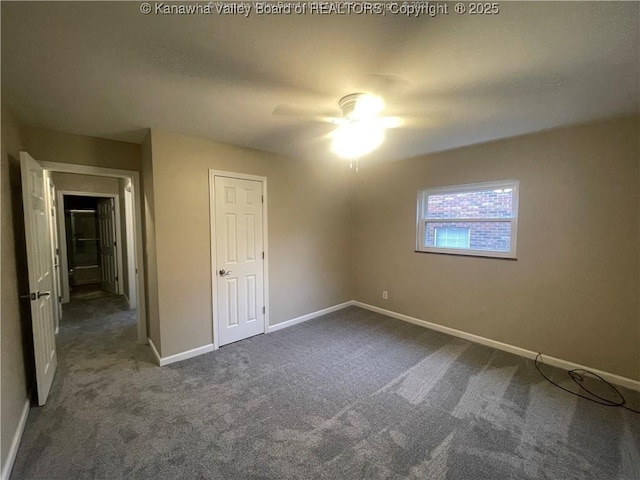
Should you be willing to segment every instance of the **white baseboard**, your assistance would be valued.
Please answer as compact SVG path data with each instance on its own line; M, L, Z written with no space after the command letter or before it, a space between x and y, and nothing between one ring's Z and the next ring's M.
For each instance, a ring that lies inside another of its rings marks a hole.
M163 366L214 351L215 348L213 344L210 344L183 352L166 357L161 357L151 338L147 339L159 366ZM288 327L344 308L353 305L352 300L341 304L336 305L277 324L267 328L267 334Z
M125 293L124 291L123 296L127 303L128 309L131 310L131 303L128 297L126 291Z
M314 312L289 320L274 325L270 325L267 329L267 333L271 333L309 320L345 308L354 304L353 301L348 301L343 303L339 304Z
M165 357L161 357L156 348L150 337L149 339L149 344L151 347L157 362L159 366L165 366L177 362L198 356L207 353L212 352L214 348L213 344L209 344L186 351Z
M350 306L355 306L427 328L483 345L530 359L535 359L538 353L533 351L434 323L357 301L352 300L267 327L267 333L271 333ZM565 370L578 369L588 370L598 375L612 383L636 391L640 391L640 381L629 378L547 355L542 356L544 364L554 366ZM149 337L149 342L159 365L162 366L197 356L214 350L213 344L207 345L166 357L161 357L151 339Z
M534 360L538 353L530 350L525 349L480 336L405 315L357 301L352 301L350 304L394 318L421 326L493 348ZM588 370L600 376L610 382L617 385L634 390L640 391L640 381L632 379L579 364L573 362L550 356L542 355L543 364L554 366L565 370L578 369L583 369Z
M2 467L2 471L0 475L0 480L9 480L10 475L15 461L20 443L28 417L30 409L30 400L28 397L24 405L19 421L19 422L13 437L6 461Z

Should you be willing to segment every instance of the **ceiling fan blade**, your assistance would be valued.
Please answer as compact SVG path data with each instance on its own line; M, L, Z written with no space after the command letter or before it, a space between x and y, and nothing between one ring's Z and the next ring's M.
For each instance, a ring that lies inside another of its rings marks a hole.
M319 113L315 111L293 106L281 104L275 107L272 112L272 116L276 117L296 119L304 121L324 122L327 123L336 124L340 122L341 118L330 115Z

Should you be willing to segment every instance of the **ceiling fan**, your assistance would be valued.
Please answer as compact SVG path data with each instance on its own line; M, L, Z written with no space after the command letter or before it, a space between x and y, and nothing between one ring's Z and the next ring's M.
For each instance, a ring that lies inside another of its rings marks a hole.
M335 129L328 135L332 140L331 148L334 153L353 162L357 165L359 158L378 148L384 140L386 129L400 127L403 123L400 117L382 115L385 105L384 101L381 96L365 93L352 93L341 98L338 103L342 113L342 117L315 114L304 110L281 105L275 107L273 114L277 116L281 115L300 117L335 125Z
M331 140L331 150L340 157L350 160L357 167L359 159L379 147L384 140L386 130L409 125L409 116L392 116L384 115L385 102L381 95L371 93L357 92L346 95L339 99L338 104L343 116L337 116L317 113L313 111L286 105L279 105L274 108L272 115L282 117L291 117L320 122L335 126L328 136ZM382 80L388 85L403 85L408 82L392 76L377 75L377 80Z

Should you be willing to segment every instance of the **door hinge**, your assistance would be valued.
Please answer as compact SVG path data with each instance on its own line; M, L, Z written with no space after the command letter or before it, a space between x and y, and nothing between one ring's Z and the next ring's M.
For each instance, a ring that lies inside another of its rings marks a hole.
M114 241L114 246L117 246L117 241Z
M118 277L116 274L115 279L116 283L118 281Z
M60 253L60 249L58 248L56 248L56 255L58 255L59 257Z
M263 314L266 314L266 308L264 305L263 307L262 311L263 309Z
M266 258L265 257L265 253L263 251L262 253L262 259Z
M58 302L61 303L62 303L63 299L62 296L59 296L58 298Z
M264 203L264 195L262 195L261 198L261 203Z

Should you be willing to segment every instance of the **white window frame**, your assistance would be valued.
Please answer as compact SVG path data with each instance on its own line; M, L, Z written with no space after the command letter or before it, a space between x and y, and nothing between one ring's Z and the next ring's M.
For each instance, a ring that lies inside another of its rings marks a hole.
M516 259L517 236L519 197L519 180L512 180L499 181L425 188L419 190L417 196L416 239L416 252L448 254L467 256L474 256ZM426 224L435 222L443 223L502 222L511 222L511 235L510 250L507 252L458 248L448 248L425 246ZM512 189L512 203L513 217L458 218L430 218L426 219L428 196L435 195L470 192L500 189Z

